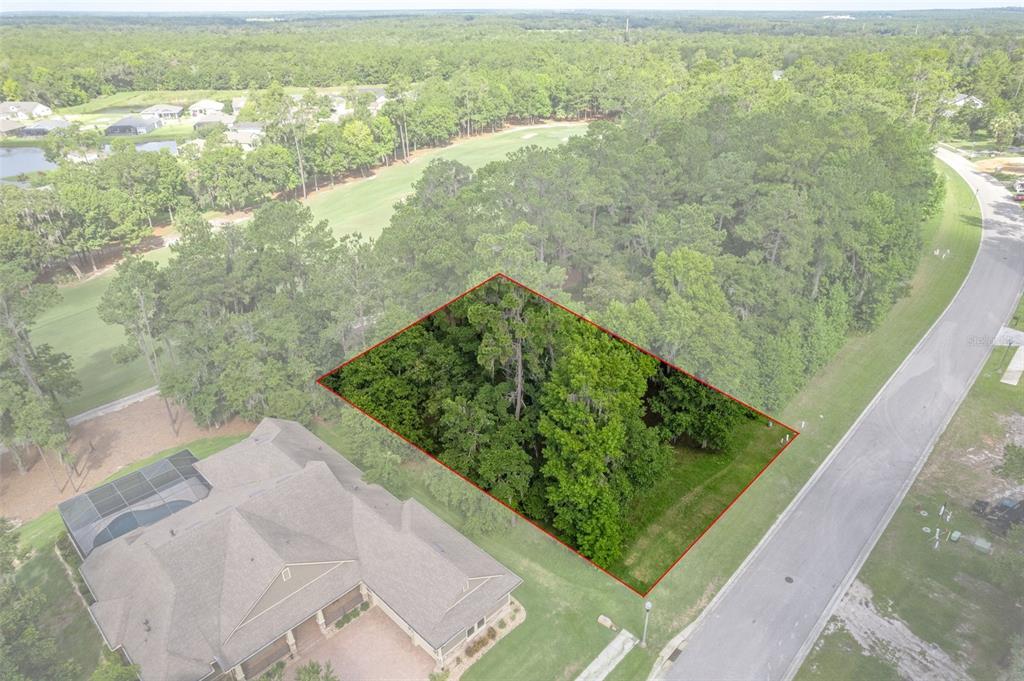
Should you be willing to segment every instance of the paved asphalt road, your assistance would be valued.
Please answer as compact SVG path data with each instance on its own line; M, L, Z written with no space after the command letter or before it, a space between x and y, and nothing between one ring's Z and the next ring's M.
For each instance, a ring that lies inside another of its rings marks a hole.
M887 383L694 626L675 662L663 674L669 680L789 679L795 674L841 596L847 589L986 360L991 347L982 339L993 339L1010 316L1024 284L1024 219L1003 186L973 171L966 160L941 148L937 154L976 188L982 208L984 232L978 256L964 284L948 309Z

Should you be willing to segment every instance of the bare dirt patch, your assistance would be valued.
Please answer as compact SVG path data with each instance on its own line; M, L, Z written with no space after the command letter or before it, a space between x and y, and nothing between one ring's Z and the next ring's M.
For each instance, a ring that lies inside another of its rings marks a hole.
M255 425L236 418L219 428L201 428L184 409L178 417L177 433L172 427L162 399L155 396L129 406L119 411L96 418L73 427L70 449L77 459L78 474L73 477L74 484L69 483L66 470L51 452L45 460L35 459L25 474L19 474L11 457L0 457L0 516L27 522L52 508L58 503L73 496L79 491L94 487L123 467L164 450L203 438L226 435L247 434Z
M970 681L970 677L964 668L939 647L916 636L899 617L887 617L878 610L872 600L873 594L870 588L856 579L836 610L835 617L864 650L881 659L885 659L894 664L902 678L943 681Z
M996 499L1024 494L1024 485L1015 485L997 472L1005 458L1005 447L1008 443L1024 447L1024 415L1015 414L998 417L1001 429L1007 434L1003 437L981 436L973 446L963 449L958 448L948 452L943 456L930 459L918 480L933 488L939 487L968 506L975 499ZM955 488L947 489L949 480L957 480Z
M1019 174L1024 174L1024 157L996 157L977 161L976 160L975 165L978 170L988 173L995 172L999 172Z

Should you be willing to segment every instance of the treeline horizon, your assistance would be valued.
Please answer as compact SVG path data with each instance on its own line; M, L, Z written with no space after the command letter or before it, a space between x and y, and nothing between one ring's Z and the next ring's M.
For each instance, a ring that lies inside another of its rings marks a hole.
M496 277L321 379L322 384L516 510L546 526L599 565L608 567L621 557L624 548L643 528L626 524L627 511L665 471L674 446L685 446L731 457L742 447L742 420L760 420L768 427L771 420L503 277Z

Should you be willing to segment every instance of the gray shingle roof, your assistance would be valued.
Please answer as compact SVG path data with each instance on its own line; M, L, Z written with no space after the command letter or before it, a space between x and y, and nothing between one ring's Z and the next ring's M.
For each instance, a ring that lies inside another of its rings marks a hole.
M160 521L96 548L83 563L82 572L98 601L90 608L109 645L123 647L141 668L144 681L193 681L208 673L214 660L227 670L362 581L434 647L439 647L488 613L522 580L416 501L400 501L379 486L362 482L361 471L297 423L265 418L249 438L195 465L212 486L209 497ZM286 566L304 563L329 563L324 574L261 614L252 609Z

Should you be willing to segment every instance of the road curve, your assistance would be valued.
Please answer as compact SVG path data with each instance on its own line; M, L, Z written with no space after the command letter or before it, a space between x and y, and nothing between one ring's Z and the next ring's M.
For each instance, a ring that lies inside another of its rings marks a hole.
M986 361L991 345L978 339L993 339L1011 314L1024 284L1024 218L1002 184L974 171L969 161L943 148L935 152L976 190L982 211L983 233L977 257L961 289L939 319L904 361L757 546L692 627L674 663L657 675L672 681L783 680L792 678L909 488L931 450Z

